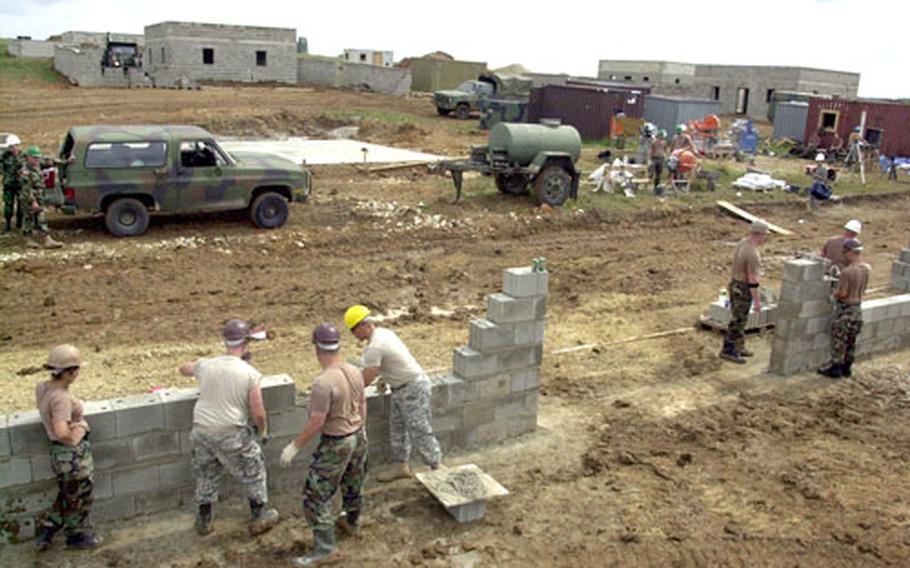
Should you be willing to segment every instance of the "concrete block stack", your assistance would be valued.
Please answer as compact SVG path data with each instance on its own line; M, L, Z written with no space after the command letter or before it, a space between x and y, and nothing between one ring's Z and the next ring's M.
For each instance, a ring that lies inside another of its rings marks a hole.
M832 290L831 282L824 277L822 264L817 261L801 259L787 262L784 267L784 276L777 313L777 319L769 369L774 373L788 375L816 368L830 359L831 337L830 333L833 309L829 296ZM910 345L910 293L886 298L862 302L863 328L857 339L857 357L903 349Z
M910 291L910 248L905 248L900 252L899 259L894 262L892 266L890 283L892 288L898 291L905 292Z
M824 268L821 262L808 259L797 259L785 262L783 278L777 310L770 366L772 372L784 375L797 373L822 364L828 359L829 351L832 307L829 300L832 285L824 278Z
M454 350L454 383L449 385L449 405L442 416L449 419L446 425L460 425L452 431L452 444L461 447L497 442L535 429L537 412L549 274L526 268L510 268L504 272L503 292L488 295L487 319L471 321L468 345Z

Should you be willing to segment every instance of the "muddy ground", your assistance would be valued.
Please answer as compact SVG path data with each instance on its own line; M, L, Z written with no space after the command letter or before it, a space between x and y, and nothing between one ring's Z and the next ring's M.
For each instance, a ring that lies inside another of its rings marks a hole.
M0 410L31 408L37 368L51 345L67 340L83 348L90 362L74 391L88 399L188 384L174 370L185 359L217 352L220 323L233 315L264 320L275 337L255 347L254 363L265 373L288 372L305 389L317 370L308 347L308 332L322 319L338 321L349 304L362 301L383 313L404 313L393 323L427 368L448 368L453 347L466 343L468 319L483 312L484 296L499 289L502 269L545 255L552 274L538 432L505 445L451 457L451 463L478 463L513 493L489 506L485 521L460 527L414 483L368 484L370 507L361 537L343 543L349 565L810 565L905 564L910 553L907 352L859 362L854 381L834 383L808 375L782 379L766 374L770 337L751 338L757 354L746 367L723 366L716 357L720 339L707 331L558 355L557 349L691 326L725 284L732 247L746 226L693 196L660 201L645 195L632 205L617 196L596 196L558 210L539 209L528 199L499 196L485 180L471 180L467 200L454 206L449 182L417 170L365 175L350 167L316 168L316 189L309 203L293 205L289 224L276 232L256 232L241 215L154 218L146 236L120 241L107 235L98 219L52 217L52 229L68 245L60 251L26 252L17 236L0 237ZM195 122L226 135L315 134L356 122L370 141L458 156L485 139L472 125L436 116L429 101L348 92L220 87L194 91L114 91L43 87L39 109L16 88L2 85L0 119L6 128L51 150L70 124ZM111 545L93 554L53 552L38 563L70 562L77 566L238 566L285 563L312 541L298 515L259 539L242 538L241 507L227 503L215 536L198 540L187 512L159 515L104 529ZM798 233L793 237L773 237L764 248L765 282L777 285L783 261L797 251L815 249L849 217L862 218L874 289L886 286L891 262L907 238L907 192L850 201L808 216L800 200L737 195L725 186L717 194ZM283 514L300 515L297 493L281 493L275 499ZM17 564L35 559L29 548L14 546L0 552ZM346 356L358 352L349 341Z

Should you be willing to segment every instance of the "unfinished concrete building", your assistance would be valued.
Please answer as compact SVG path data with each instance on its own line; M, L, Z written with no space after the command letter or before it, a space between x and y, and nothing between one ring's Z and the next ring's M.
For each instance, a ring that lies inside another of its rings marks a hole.
M154 78L155 86L170 86L187 82L208 81L297 83L296 29L290 28L277 28L179 22L164 22L145 27L146 50L144 63L147 73Z
M686 63L663 61L615 60L601 60L599 64L598 77L605 80L653 85L652 94L691 97L721 101L723 113L743 115L753 119L767 120L769 104L776 91L792 91L849 98L856 98L860 77L857 73L799 67L722 65Z
M393 51L385 51L365 49L344 49L344 62L369 64L386 67L392 67L394 63Z

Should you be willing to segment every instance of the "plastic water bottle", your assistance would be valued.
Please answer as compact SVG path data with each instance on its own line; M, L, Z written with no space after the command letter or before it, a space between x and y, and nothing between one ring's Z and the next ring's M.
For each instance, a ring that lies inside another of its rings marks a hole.
M725 308L730 308L730 303L727 289L722 287L719 291L719 295L718 300Z

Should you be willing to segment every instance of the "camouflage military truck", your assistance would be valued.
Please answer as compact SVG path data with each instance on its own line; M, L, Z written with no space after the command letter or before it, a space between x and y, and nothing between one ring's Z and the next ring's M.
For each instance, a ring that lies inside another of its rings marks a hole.
M454 113L457 118L464 120L470 118L473 112L483 112L483 101L490 99L528 99L532 83L529 79L519 76L510 76L487 73L479 76L477 80L465 81L454 90L443 90L434 92L434 103L439 114L445 116Z
M108 231L119 237L142 235L148 227L150 212L175 213L247 209L253 225L268 230L282 226L289 217L289 201L305 202L311 190L311 175L303 166L277 156L254 153L227 153L206 130L194 126L154 125L150 126L98 126L74 127L66 134L59 157L70 162L60 170L60 181L48 202L67 213L103 213Z

